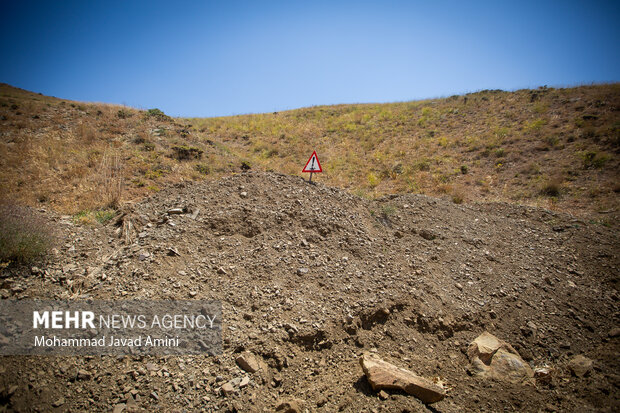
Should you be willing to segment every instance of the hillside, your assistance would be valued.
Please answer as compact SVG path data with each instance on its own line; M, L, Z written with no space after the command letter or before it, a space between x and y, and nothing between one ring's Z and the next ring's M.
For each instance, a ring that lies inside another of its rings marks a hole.
M248 168L298 175L311 152L316 149L325 172L317 180L369 198L396 193L419 193L447 198L454 202L499 201L538 206L585 216L607 225L618 222L620 116L620 84L611 84L562 89L543 88L512 92L486 91L440 99L400 103L321 106L277 113L201 119L172 119L157 110L143 111L112 105L79 103L43 96L4 85L0 86L0 190L6 197L30 204L49 204L54 210L73 214L116 207L124 201L135 201L172 183L216 178Z
M38 212L58 229L58 249L35 268L0 269L2 298L95 299L220 299L223 304L224 352L219 356L193 356L3 357L0 378L0 409L25 411L140 411L271 411L288 400L301 407L290 411L329 412L595 411L619 410L618 253L618 231L562 213L502 203L461 205L423 195L404 194L369 200L323 184L310 185L300 178L281 174L250 171L218 180L172 185L135 204L125 206L124 215L104 226L77 225L71 217ZM523 383L477 377L467 355L468 344L485 330L508 342L533 367L550 373ZM379 393L371 389L358 360L365 351L444 385L447 398L429 406L401 391L391 390ZM253 373L236 359L254 357L259 370ZM571 365L580 354L593 362L581 371Z

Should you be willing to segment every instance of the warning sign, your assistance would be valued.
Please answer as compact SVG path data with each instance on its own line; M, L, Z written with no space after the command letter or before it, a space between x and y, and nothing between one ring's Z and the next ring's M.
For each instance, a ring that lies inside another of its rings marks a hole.
M314 151L305 166L302 172L311 173L317 173L322 172L322 170L316 151Z

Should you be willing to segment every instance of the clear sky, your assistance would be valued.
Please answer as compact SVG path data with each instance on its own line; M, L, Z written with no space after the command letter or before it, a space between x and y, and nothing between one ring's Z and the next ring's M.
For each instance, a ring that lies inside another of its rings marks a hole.
M125 104L143 109L156 107L173 116L214 116L275 111L324 104L402 101L459 94L485 89L511 90L545 85L561 86L620 81L620 1L502 1L363 1L291 1L153 1L0 1L0 82L66 99Z

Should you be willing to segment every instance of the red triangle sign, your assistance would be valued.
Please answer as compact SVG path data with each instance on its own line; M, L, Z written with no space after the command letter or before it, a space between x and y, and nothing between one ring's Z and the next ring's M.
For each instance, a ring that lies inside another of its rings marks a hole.
M315 150L307 162L302 172L315 173L322 172L322 169L316 152Z

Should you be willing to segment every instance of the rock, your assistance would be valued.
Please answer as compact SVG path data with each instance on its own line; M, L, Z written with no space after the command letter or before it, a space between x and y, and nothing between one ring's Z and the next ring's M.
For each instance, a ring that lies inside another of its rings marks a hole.
M52 403L52 407L59 407L65 404L65 400L64 397L61 397Z
M167 250L167 255L170 256L180 256L180 254L176 248L170 247Z
M242 192L239 194L241 198L246 198L248 196L247 192L243 191L245 192Z
M239 388L243 388L248 386L250 382L250 380L249 376L244 376L241 380L239 384Z
M35 266L34 265L31 269L31 273L34 275L37 275L42 273L43 271L37 267Z
M126 405L123 403L121 403L114 406L113 413L122 413L125 409Z
M552 381L552 374L553 370L550 368L545 366L545 367L536 368L534 371L534 379L535 377L537 383L550 384Z
M185 213L183 212L185 211L181 208L173 208L171 209L170 209L166 212L170 215L177 215Z
M610 330L608 334L610 338L615 338L619 336L620 336L620 328L614 328Z
M217 271L218 274L222 275L226 275L227 273L223 267L219 267Z
M593 364L592 360L582 355L577 355L570 360L568 366L574 375L578 377L582 377L586 376L590 373Z
M230 381L221 386L221 392L226 396L227 396L235 392L235 389Z
M236 358L236 362L241 368L247 372L251 373L255 373L259 370L259 366L258 362L253 354L249 352L244 352Z
M297 271L297 275L301 275L300 276L308 274L309 270L308 268L298 268Z
M389 397L388 393L383 390L381 390L378 394L381 399L383 400L387 400Z
M139 254L138 259L141 261L143 261L150 257L150 253L146 251L144 251Z
M277 412L288 413L301 413L303 404L304 404L302 400L296 399L288 399L278 403L276 409Z
M483 377L487 377L510 381L514 383L526 381L530 380L534 375L532 370L511 345L499 339L488 332L484 332L471 343L467 351L468 356L476 374Z
M146 367L147 370L152 372L160 370L159 369L159 368L156 364L152 363L148 363L147 362Z
M89 380L91 377L91 373L83 369L79 369L77 373L77 379L80 380Z
M409 394L413 395L425 403L433 403L442 400L446 395L445 390L441 387L424 378L417 376L412 372L389 363L370 353L365 353L360 359L360 363L365 374L373 389L376 391L387 389L399 389L404 391Z

